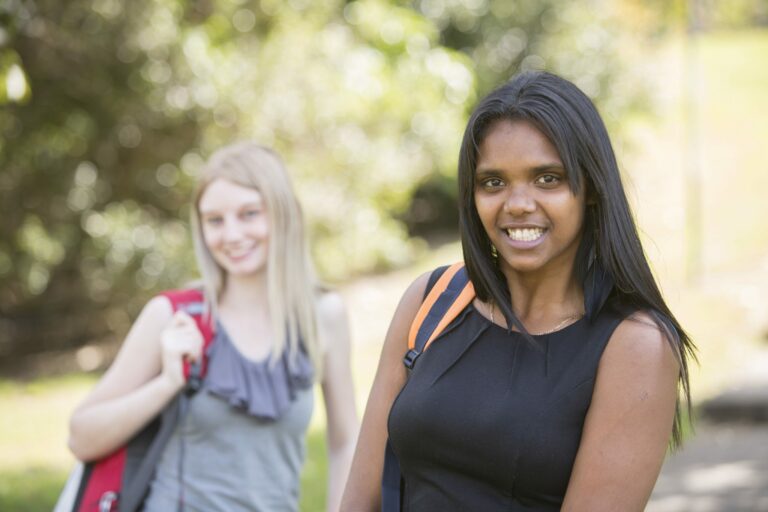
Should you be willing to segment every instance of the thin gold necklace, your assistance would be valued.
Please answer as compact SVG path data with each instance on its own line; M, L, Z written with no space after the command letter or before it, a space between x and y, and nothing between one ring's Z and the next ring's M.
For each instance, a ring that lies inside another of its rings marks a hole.
M533 333L528 333L534 335L543 335L550 334L566 326L570 320L576 321L584 315L581 313L575 313L565 318L558 324L553 328L543 332ZM492 323L495 323L494 318L494 304L493 301L490 305L490 319Z

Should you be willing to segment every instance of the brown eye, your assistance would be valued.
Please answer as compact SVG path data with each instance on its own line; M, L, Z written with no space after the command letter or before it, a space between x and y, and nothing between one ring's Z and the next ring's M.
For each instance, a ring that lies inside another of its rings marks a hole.
M486 189L493 189L501 187L505 184L500 178L496 177L492 177L486 179L481 182L481 185Z
M559 184L562 180L560 176L553 174L544 174L537 177L535 182L540 185L549 186L555 186Z

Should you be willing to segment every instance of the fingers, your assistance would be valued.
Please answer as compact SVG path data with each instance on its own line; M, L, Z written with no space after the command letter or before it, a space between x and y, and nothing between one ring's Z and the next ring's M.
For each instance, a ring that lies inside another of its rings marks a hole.
M196 327L196 323L193 317L189 315L189 314L182 310L177 310L174 314L171 320L170 325L179 327L186 326L191 326Z
M203 338L194 319L189 315L182 311L178 311L174 315L168 326L163 332L162 337L163 348L166 353L179 356L193 362L199 359L201 354L203 342Z

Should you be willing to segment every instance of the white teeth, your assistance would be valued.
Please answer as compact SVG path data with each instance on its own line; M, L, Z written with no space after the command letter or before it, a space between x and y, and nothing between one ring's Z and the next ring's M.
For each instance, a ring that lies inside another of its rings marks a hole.
M524 228L522 229L506 229L507 234L512 240L519 241L533 241L541 237L545 230L541 228Z

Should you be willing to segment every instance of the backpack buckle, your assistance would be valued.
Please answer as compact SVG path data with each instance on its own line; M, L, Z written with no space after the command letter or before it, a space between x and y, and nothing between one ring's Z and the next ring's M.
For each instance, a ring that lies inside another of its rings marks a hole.
M420 352L414 349L410 349L405 355L403 361L404 364L407 369L412 370L418 357L422 354Z
M118 501L118 495L113 491L106 491L100 498L98 504L98 508L99 512L111 512L113 507L111 506Z

